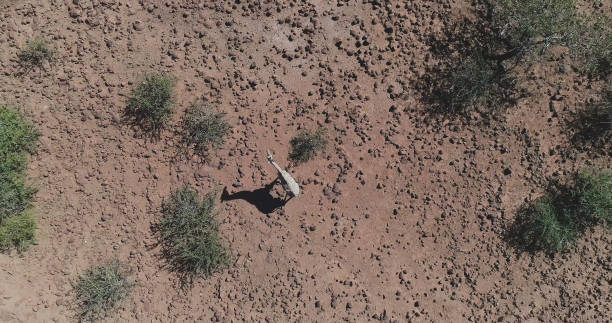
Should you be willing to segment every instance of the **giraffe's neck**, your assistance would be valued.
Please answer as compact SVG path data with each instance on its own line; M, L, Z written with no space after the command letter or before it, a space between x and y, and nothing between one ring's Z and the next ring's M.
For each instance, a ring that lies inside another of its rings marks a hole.
M269 162L276 168L278 172L282 174L283 171L282 170L278 164L277 164L272 160Z

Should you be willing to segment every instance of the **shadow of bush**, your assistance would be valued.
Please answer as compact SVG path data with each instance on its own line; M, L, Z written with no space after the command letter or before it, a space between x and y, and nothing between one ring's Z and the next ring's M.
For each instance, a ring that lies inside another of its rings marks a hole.
M510 72L515 65L506 66L503 62L522 53L510 50L502 37L497 37L490 23L491 19L491 6L484 4L477 9L474 21L467 20L456 22L446 22L441 33L429 37L426 42L430 46L434 65L427 66L423 77L417 81L416 87L422 92L421 101L434 107L430 111L434 116L444 115L457 116L471 111L475 111L484 115L497 111L511 103L515 102L514 95L516 88L516 80Z
M604 93L599 101L591 103L584 109L578 112L576 116L569 124L569 128L573 133L571 140L573 145L583 150L588 150L597 154L608 155L612 154L612 90L607 89Z

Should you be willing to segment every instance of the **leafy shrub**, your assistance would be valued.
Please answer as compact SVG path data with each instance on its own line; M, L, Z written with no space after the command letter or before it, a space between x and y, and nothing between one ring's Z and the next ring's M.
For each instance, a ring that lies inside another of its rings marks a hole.
M75 285L76 299L78 310L78 315L81 320L91 321L105 317L110 309L112 309L125 298L134 284L128 277L128 272L119 261L115 260L107 264L91 268L83 275L79 279Z
M548 48L553 45L559 45L568 47L579 62L583 71L588 75L606 78L612 69L612 23L607 16L584 16L579 14L573 0L499 0L494 2L492 25L498 32L500 36L500 41L506 43L507 58L519 58L526 54L540 55Z
M592 77L598 77L602 79L606 79L612 71L612 20L605 16L597 16L590 19L585 18L579 31L577 39L570 44L573 54L581 63L581 68L584 73Z
M163 73L150 73L145 75L142 81L133 90L132 95L128 102L126 113L128 117L132 118L135 123L139 125L145 130L150 131L154 134L158 134L167 124L172 114L175 102L174 93L175 80L167 74Z
M323 151L327 147L328 141L325 130L320 128L315 131L307 130L303 130L290 140L291 150L289 157L296 163L302 163L306 162L316 155L318 152Z
M530 52L535 49L543 50L554 44L560 44L565 45L575 42L580 25L580 20L573 0L495 0L493 4L493 12L492 19L493 25L497 30L501 40L505 41L509 49L517 54Z
M163 216L154 229L159 233L162 246L162 253L168 260L172 268L181 274L181 278L191 280L195 277L201 275L208 276L229 263L230 255L229 251L219 237L218 226L214 202L214 194L208 194L202 201L195 190L187 185L173 192L162 204L162 210Z
M226 113L214 111L212 107L205 101L200 103L193 103L186 111L183 120L184 131L183 140L186 147L193 147L196 154L205 157L208 153L211 146L215 148L219 147L224 143L225 137L230 131L231 127L223 118Z
M56 50L50 49L46 42L41 39L36 38L28 41L25 48L18 55L21 64L29 67L36 66L41 66L46 61L52 61Z
M518 69L529 69L525 61L537 60L552 46L566 46L584 73L605 79L610 73L612 52L612 25L609 18L582 15L578 13L573 0L485 0L485 6L476 6L477 23L457 22L445 25L443 32L432 37L429 41L429 45L439 64L427 67L427 73L416 83L421 87L426 103L432 103L439 107L433 112L455 113L464 112L473 107L483 105L490 109L511 101Z
M612 175L608 172L595 173L591 172L581 172L567 185L553 188L547 195L523 206L519 212L516 220L508 233L507 237L515 247L531 251L545 250L549 252L555 252L564 250L579 236L588 228L600 223L605 224L608 228L612 228Z
M0 251L7 251L12 248L15 248L19 253L25 250L34 242L34 238L36 227L36 223L30 213L26 212L12 217L6 220L4 224L0 228Z

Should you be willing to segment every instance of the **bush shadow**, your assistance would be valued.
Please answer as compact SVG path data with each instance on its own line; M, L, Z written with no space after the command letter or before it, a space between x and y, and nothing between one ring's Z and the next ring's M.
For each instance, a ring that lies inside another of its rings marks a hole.
M475 17L473 21L467 20L445 23L441 32L429 36L425 42L429 46L434 63L425 67L425 74L414 84L421 94L420 101L425 104L431 106L430 115L434 117L446 116L451 117L458 117L474 110L485 117L494 112L500 107L515 103L516 80L510 73L516 66L516 58L513 64L508 64L508 59L520 57L520 52L509 50L509 44L494 31L488 23L491 19L491 8L488 4L475 11ZM477 110L482 105L487 109Z
M134 131L136 137L142 139L147 139L153 141L159 141L161 137L161 131L164 129L156 129L149 124L146 120L146 116L142 113L133 112L128 109L124 109L123 114L121 117L121 122L124 124L129 126L132 131Z
M588 150L595 153L604 155L608 154L612 154L612 126L611 121L612 115L610 115L609 98L607 102L593 103L589 106L581 111L569 122L568 127L573 133L570 139L574 147L578 147L582 150Z

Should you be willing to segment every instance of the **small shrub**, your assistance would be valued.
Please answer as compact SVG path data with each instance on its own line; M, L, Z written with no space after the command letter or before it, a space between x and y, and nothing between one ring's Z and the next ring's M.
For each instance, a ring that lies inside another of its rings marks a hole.
M612 226L612 174L605 172L596 173L586 171L576 175L574 179L566 185L562 186L557 185L550 189L548 195L526 204L519 212L516 220L509 231L507 237L514 246L520 249L531 251L545 250L552 253L565 250L578 237L588 228L600 223L604 224L609 230Z
M173 112L175 102L174 93L175 80L167 74L163 73L150 73L145 75L143 80L134 88L131 97L128 102L126 113L128 117L132 118L135 123L145 130L150 131L154 134L158 134L167 124Z
M172 268L181 274L181 279L192 281L194 277L202 275L208 276L229 263L230 255L229 251L219 237L218 227L214 202L214 194L208 194L202 201L195 190L187 185L173 192L162 204L162 210L163 216L154 229L159 233L162 246L162 253L168 260Z
M39 133L34 129L33 125L25 120L15 111L4 105L0 105L0 227L7 218L21 214L28 206L30 200L36 191L25 184L25 174L27 162L27 154L35 152Z
M19 252L25 251L34 241L36 226L35 221L29 212L25 212L23 213L12 217L6 220L4 224L0 228L0 251L5 252L14 247Z
M27 41L26 46L18 55L21 64L29 67L36 66L41 66L46 61L52 61L55 53L55 51L48 46L46 42L41 39L36 38L31 40Z
M78 315L81 320L91 321L105 317L110 309L112 309L127 296L134 284L128 277L128 273L123 267L119 261L113 261L108 264L92 268L79 278L75 285L76 299L78 310Z
M216 148L221 146L224 142L225 136L231 131L231 127L223 118L226 113L214 111L212 107L204 101L200 103L193 103L186 111L183 120L184 131L183 140L186 147L192 147L195 153L203 157L207 156L210 147Z
M313 132L310 130L303 130L290 140L291 150L289 157L296 163L303 163L308 161L318 153L327 147L328 141L325 131L321 128Z

